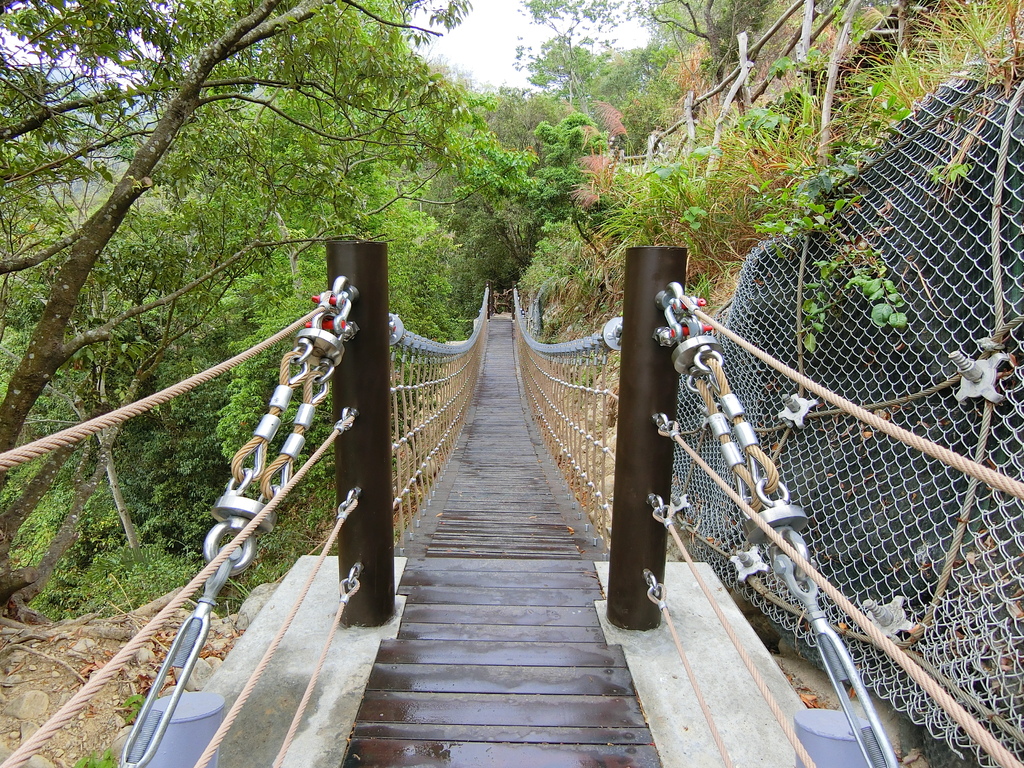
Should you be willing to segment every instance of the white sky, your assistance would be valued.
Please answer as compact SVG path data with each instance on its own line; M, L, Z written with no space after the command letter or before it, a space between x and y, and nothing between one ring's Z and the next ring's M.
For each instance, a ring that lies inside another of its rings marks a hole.
M515 69L517 45L523 45L538 51L542 42L554 35L550 30L535 25L520 11L521 5L517 0L473 0L473 9L461 25L423 50L422 54L430 60L444 60L458 70L471 76L477 85L529 87L527 72ZM616 47L628 49L644 45L649 38L649 33L635 21L628 21L609 35Z

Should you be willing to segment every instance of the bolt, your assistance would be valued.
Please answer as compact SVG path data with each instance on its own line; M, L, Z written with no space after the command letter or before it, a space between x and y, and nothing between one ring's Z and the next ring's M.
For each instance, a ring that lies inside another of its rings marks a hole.
M981 371L977 370L977 363L973 360L958 350L949 353L949 358L957 367L959 373L966 379L972 382L977 383L983 379L984 375Z
M895 617L891 610L884 606L879 605L876 601L870 599L865 601L862 605L863 610L867 613L879 623L885 625L894 623Z
M741 564L744 568L749 567L754 563L754 559L752 555L747 551L741 551L737 554L737 558Z

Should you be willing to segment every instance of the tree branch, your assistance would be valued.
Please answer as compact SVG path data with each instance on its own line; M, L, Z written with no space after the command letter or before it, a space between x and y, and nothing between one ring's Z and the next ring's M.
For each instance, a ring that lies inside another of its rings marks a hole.
M171 303L222 272L237 262L245 255L258 248L275 247L288 244L322 242L324 237L293 239L269 242L257 242L251 243L238 251L222 263L179 289L160 298L143 305L137 306L113 318L102 325L79 334L65 344L65 352L69 355L90 344L109 340L113 330L125 322L135 317Z
M225 100L238 100L259 105L273 112L286 121L328 140L340 142L355 141L368 135L372 132L366 132L347 137L328 133L292 117L268 100L261 99L238 93L218 94L204 97L200 100L198 106L202 106L213 102Z
M58 168L68 162L95 150L102 149L127 138L149 134L149 130L136 130L118 136L108 137L81 148L75 152L16 176L0 176L0 181L7 183L14 183L30 177L41 172Z
M73 245L82 237L82 230L80 229L46 248L31 254L23 256L11 255L0 259L0 274L6 274L21 271L36 266Z

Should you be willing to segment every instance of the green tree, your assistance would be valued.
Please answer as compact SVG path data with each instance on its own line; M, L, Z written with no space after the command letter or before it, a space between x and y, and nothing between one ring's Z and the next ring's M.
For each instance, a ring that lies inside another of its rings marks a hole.
M737 63L739 50L736 36L745 31L756 33L761 30L767 13L776 4L771 0L645 0L644 15L676 38L682 49L702 40L708 48L707 68L715 80L720 80L728 69Z
M469 171L477 161L461 157L474 118L460 91L433 74L409 47L426 32L407 21L424 3L272 0L252 4L212 0L168 6L155 0L136 0L115 4L89 0L70 6L58 0L7 3L0 19L0 101L4 106L0 129L0 255L3 313L0 340L15 366L2 380L0 451L42 432L31 419L68 416L66 397L87 417L153 387L158 363L184 352L225 321L224 303L244 274L266 274L274 247L287 252L294 280L298 250L326 234L377 236L387 209L414 195L423 171L460 163ZM59 450L29 468L0 476L5 507L0 516L0 598L4 602L42 577L36 568L9 559L19 530L73 452ZM467 6L460 0L433 9L436 22L452 25ZM261 310L251 301L234 305L236 323ZM394 184L381 166L406 170Z
M531 72L531 82L564 98L575 108L586 109L588 101L585 84L597 70L605 53L596 35L610 30L621 18L621 3L617 0L523 0L524 11L533 22L551 30L555 35L543 44L538 54L520 49L520 61L527 59L526 68Z

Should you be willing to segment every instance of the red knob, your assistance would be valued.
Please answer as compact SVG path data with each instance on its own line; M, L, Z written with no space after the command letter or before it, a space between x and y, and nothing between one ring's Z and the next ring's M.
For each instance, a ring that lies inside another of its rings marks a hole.
M305 328L312 328L312 322L306 322L305 324Z
M703 298L697 298L697 299L696 303L698 307L703 307L707 306L707 300Z
M326 330L333 330L334 326L334 322L332 318L326 318L322 324L322 328Z
M312 295L311 300L314 304L319 304L320 298L319 296L313 296Z
M703 328L704 332L709 333L714 331L714 330L713 326L704 323Z

